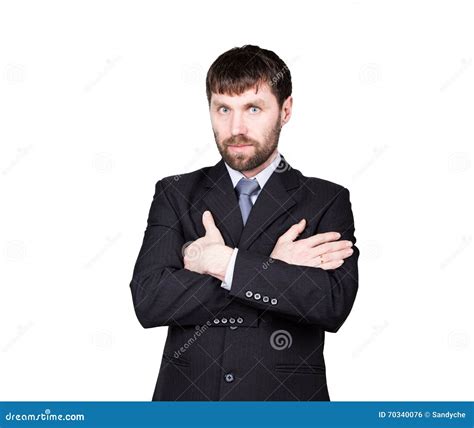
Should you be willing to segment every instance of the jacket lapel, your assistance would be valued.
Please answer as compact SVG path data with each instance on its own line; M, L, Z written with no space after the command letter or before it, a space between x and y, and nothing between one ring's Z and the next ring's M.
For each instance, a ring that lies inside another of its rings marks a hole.
M292 169L283 156L281 161L264 186L256 200L254 205L251 210L245 226L241 235L238 248L246 250L249 249L255 240L276 220L281 216L286 214L296 203L289 190L299 186L299 180L296 171Z
M226 242L230 241L232 247L237 247L242 233L243 226L243 222L237 197L235 193L231 179L229 175L223 159L221 159L218 163L209 170L205 180L205 184L207 190L203 198L203 202L213 215L216 225L223 235Z
M277 219L288 212L296 202L288 191L299 186L299 181L297 173L286 161L282 155L282 161L270 177L261 191L251 211L244 228L237 196L223 159L210 169L206 178L206 187L209 188L203 199L208 208L213 214L217 226L223 235L228 236L233 246L246 251L260 235Z

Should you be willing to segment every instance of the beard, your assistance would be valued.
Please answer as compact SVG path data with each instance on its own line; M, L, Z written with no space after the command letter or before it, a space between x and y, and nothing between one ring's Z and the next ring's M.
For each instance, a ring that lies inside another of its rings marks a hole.
M281 127L278 120L273 127L265 134L264 141L260 142L242 135L233 136L219 143L219 135L213 130L216 143L220 154L226 163L232 168L240 172L254 169L266 162L278 146L279 137L281 131ZM239 153L230 151L229 146L236 145L243 145L248 144L253 147L252 153L248 154L243 152Z

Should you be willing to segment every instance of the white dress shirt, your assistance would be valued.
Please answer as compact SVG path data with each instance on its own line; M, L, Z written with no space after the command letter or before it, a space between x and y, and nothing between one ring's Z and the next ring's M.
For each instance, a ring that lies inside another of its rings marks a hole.
M276 156L274 159L267 167L250 179L256 179L260 187L257 193L251 196L251 201L253 206L261 191L268 180L281 161L281 156L278 150ZM233 252L226 270L225 278L220 286L230 291L231 287L234 269L238 248L234 248ZM234 189L241 178L246 176L239 171L232 168L225 162L226 166L233 184Z

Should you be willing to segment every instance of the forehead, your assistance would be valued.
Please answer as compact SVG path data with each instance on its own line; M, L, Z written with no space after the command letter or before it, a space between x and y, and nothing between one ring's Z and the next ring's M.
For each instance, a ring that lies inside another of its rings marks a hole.
M221 103L231 105L244 105L253 102L261 102L265 104L269 104L277 101L275 96L272 92L268 84L260 84L257 91L257 85L245 91L241 94L221 94L212 92L211 99L211 104L219 104Z

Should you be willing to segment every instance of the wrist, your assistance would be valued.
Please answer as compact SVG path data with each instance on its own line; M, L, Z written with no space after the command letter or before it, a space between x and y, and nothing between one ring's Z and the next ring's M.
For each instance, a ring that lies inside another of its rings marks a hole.
M222 281L224 281L227 268L233 252L234 250L233 248L223 245L216 245L213 250L210 254L210 259L208 264L206 273Z

